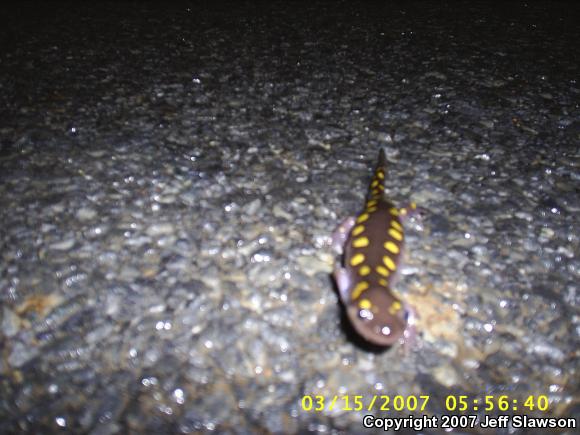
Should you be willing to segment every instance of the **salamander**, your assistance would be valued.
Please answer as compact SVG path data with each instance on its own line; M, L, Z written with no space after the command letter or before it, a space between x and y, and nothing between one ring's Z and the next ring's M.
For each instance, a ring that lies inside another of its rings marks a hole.
M340 298L345 307L348 318L357 333L370 343L381 346L390 346L398 342L405 343L414 337L414 311L390 291L396 279L403 249L404 231L401 220L418 209L413 202L406 208L397 208L384 196L384 181L387 162L385 152L381 149L377 166L370 185L365 208L355 217L349 217L335 230L333 237L333 246L342 256L342 260L336 264L333 275L339 291Z

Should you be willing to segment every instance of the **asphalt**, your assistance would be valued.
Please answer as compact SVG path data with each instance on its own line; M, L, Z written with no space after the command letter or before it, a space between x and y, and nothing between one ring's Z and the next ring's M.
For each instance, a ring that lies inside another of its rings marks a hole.
M465 395L466 413L478 419L457 421L459 433L480 432L483 417L506 414L563 418L580 415L580 258L580 161L579 6L573 2L201 2L164 5L134 2L16 4L6 7L0 22L0 433L129 433L361 433L363 417L436 416L438 426L422 433L443 433L443 415L460 414L455 401ZM418 313L417 338L406 354L400 346L379 350L362 342L345 321L330 274L336 258L328 243L335 225L361 209L380 147L387 152L386 194L401 207L415 200L424 210L424 218L406 221L406 253L394 291ZM515 427L513 422L496 433L541 433ZM419 396L427 397L424 410L412 404Z

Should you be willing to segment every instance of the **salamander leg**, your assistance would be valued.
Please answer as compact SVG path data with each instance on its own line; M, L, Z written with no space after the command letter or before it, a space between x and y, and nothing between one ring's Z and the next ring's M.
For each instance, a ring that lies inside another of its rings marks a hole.
M333 275L337 286L339 291L339 295L342 302L346 305L350 300L351 277L350 276L346 269L342 267L337 263L335 266Z
M401 219L415 218L422 219L426 213L426 209L422 207L417 206L416 202L411 202L405 207L399 209L399 215Z
M416 330L416 326L418 315L415 309L411 305L404 303L405 314L407 325L402 340L403 344L402 348L405 355L408 355L410 351L413 347L416 342L417 333Z
M341 224L337 226L332 235L332 247L334 251L338 254L342 255L344 245L352 229L355 224L355 217L352 216L345 219Z

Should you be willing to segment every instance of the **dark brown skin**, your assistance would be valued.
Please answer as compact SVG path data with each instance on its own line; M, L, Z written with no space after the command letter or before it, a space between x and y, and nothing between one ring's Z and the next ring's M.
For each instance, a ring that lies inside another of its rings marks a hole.
M372 343L382 346L390 346L403 339L407 323L405 318L405 314L403 309L394 315L390 314L384 307L390 307L394 301L399 301L389 292L385 292L385 288L377 287L367 290L367 297L371 300L373 305L379 308L373 314L372 320L361 317L361 311L357 304L354 302L347 307L347 314L356 331L366 340ZM384 330L385 326L388 330Z
M369 218L360 224L366 229L355 237L351 232L345 244L344 259L344 265L350 276L351 299L347 305L347 313L352 324L357 332L368 341L380 345L386 346L394 344L403 337L406 326L406 315L402 303L392 294L390 287L395 280L396 270L402 249L402 241L390 236L388 230L392 228L393 219L401 228L398 216L394 216L391 211L395 209L393 204L381 198L377 200L376 209L368 214ZM353 241L365 236L370 240L368 246L358 248L353 246ZM351 265L352 257L359 253L363 254L365 258L364 262L356 266ZM356 294L354 290L360 282L367 282L369 288ZM398 253L389 252L384 246L385 242L390 242L398 248ZM395 270L389 270L384 261L385 256L389 257L395 266ZM361 277L360 270L361 266L369 266L370 274ZM360 306L361 301L369 301L370 305L369 309ZM387 277L380 274L376 269L389 272ZM402 235L402 231L397 231L397 233Z
M365 209L355 218L346 219L337 229L333 238L336 244L342 247L343 257L342 264L335 267L334 276L350 322L358 333L369 342L383 346L388 346L413 336L414 316L392 292L391 287L395 281L403 247L404 235L399 216L405 215L417 207L413 203L410 209L398 209L384 197L385 153L381 151L377 168L370 186L368 198Z

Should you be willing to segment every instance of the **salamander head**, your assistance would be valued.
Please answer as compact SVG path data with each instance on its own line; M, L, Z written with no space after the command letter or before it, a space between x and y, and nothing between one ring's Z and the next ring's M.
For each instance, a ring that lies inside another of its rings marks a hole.
M371 287L362 294L360 298L351 302L347 308L347 314L351 323L359 335L369 342L381 346L390 346L404 339L404 335L407 324L406 315L406 311L401 302L394 296L390 292L387 288L381 287Z

